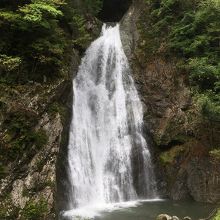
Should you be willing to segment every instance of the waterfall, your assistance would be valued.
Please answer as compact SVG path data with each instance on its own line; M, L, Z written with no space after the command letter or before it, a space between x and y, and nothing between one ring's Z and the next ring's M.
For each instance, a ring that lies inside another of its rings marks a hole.
M89 205L114 203L116 202L131 201L146 198L150 199L156 197L154 175L151 163L150 153L145 139L143 136L143 114L142 105L130 73L129 65L123 49L120 37L119 25L112 27L108 27L103 25L101 36L91 44L86 53L79 68L78 73L73 82L74 99L73 104L73 115L71 124L68 150L69 178L71 184L71 188L69 194L69 208L81 208Z

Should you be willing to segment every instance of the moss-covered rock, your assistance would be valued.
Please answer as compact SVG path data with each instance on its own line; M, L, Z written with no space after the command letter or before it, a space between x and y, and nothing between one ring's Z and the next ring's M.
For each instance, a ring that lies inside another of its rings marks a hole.
M220 149L214 149L209 152L210 156L216 159L220 160Z
M179 158L186 150L184 146L176 146L167 151L161 153L160 156L160 160L164 165L169 164L173 165L176 163L173 161L178 160L178 156Z
M48 211L47 201L45 199L41 199L38 201L31 201L27 202L25 206L21 211L20 215L21 215L20 219L23 220L34 220L45 219L47 215Z
M68 79L60 79L52 81L48 83L31 83L7 86L6 84L0 84L1 102L0 131L0 156L1 160L0 169L0 207L1 211L0 219L21 219L21 210L25 207L29 207L28 204L34 202L38 203L41 198L46 198L47 208L44 213L44 217L35 217L38 219L55 219L55 203L56 181L56 164L64 122L63 118L67 117L64 113L66 106L66 94L71 94L71 77ZM23 214L22 219L34 219L29 214ZM51 111L54 105L59 105L59 111ZM61 113L60 109L64 109Z
M216 215L211 219L214 220L220 220L220 209L218 209Z

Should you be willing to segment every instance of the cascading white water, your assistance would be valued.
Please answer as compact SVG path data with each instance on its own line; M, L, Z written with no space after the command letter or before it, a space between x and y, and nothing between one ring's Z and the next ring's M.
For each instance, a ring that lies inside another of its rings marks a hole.
M139 199L140 195L143 198L155 198L154 176L151 164L150 154L145 140L142 133L143 119L142 105L130 73L128 62L123 50L120 36L119 25L112 27L107 27L104 24L101 36L93 42L86 52L81 64L77 75L73 82L74 97L73 108L73 116L71 124L69 144L68 149L69 177L71 184L71 189L69 195L70 208L80 208L85 206L127 201Z

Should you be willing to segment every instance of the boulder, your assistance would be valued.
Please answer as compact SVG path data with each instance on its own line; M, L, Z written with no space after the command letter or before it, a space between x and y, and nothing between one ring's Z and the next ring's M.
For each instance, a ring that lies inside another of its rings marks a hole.
M161 214L157 216L156 220L172 220L172 217L166 214Z
M187 216L182 219L184 220L192 220L191 217Z

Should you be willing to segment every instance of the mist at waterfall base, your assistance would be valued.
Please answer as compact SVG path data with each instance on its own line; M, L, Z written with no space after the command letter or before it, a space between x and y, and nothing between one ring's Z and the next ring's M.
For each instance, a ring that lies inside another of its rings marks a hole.
M123 50L120 36L119 25L112 27L107 27L103 25L101 36L91 44L86 53L79 68L77 75L73 82L74 99L73 104L73 115L70 130L70 135L68 149L68 167L70 187L68 194L68 211L64 212L62 216L80 216L91 217L95 216L102 210L113 210L124 207L133 206L137 206L140 200L146 199L151 200L157 199L156 185L152 166L150 153L142 131L143 123L143 116L142 105L130 73L128 61Z

